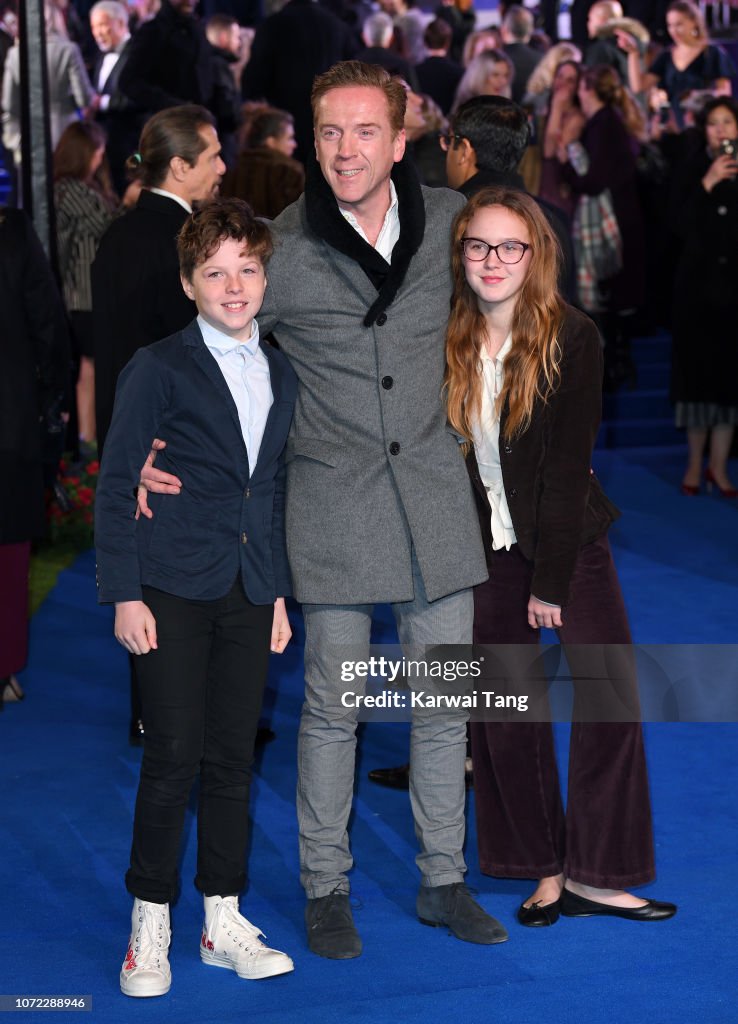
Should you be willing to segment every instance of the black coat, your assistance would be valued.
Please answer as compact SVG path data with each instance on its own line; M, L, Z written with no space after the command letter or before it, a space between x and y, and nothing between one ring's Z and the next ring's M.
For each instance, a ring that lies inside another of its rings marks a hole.
M43 475L45 426L51 414L57 419L68 384L70 352L63 305L42 247L24 211L4 208L0 210L0 308L2 312L2 328L0 335L0 544L18 543L43 535L44 524Z
M119 88L138 107L150 113L185 103L201 104L209 108L213 91L213 74L210 47L200 24L194 17L179 14L167 0L163 0L161 9L153 19L143 24L132 38L128 59L119 77Z
M672 397L674 401L715 403L738 408L738 191L738 181L725 179L707 193L701 182L713 159L703 149L685 160L675 174L671 199L673 229L684 241L675 281L672 334L673 338Z
M314 77L338 62L353 57L357 48L350 28L328 10L309 0L290 0L281 11L270 16L258 27L252 43L251 55L242 75L242 94L244 99L263 99L293 115L298 144L297 157L303 162L313 146L312 117L310 105L310 95Z
M100 109L96 115L96 120L104 129L107 135L106 151L116 189L122 195L126 188L125 162L137 149L140 132L144 119L144 110L120 89L120 80L129 59L133 38L126 42L114 67L102 85L101 97L108 97L105 111ZM97 88L100 71L104 58L104 53L98 53L93 66L92 77L93 86Z
M520 103L527 90L527 84L528 80L542 58L542 53L525 43L516 42L503 45L503 50L512 61L514 68L514 75L512 83L512 98L514 102Z
M546 404L536 401L528 430L510 440L504 440L508 409L507 403L502 411L500 426L500 457L504 489L519 549L534 566L531 591L538 599L565 607L579 548L604 534L620 513L603 492L591 469L591 459L601 417L602 348L599 333L590 318L568 306L559 342L561 347L560 382ZM490 508L473 453L469 452L467 465L475 492L488 563L491 559Z
M429 95L438 105L443 113L447 115L452 107L458 85L463 75L463 68L456 62L446 57L430 56L416 66L415 70L420 92Z
M185 209L172 199L143 190L135 208L111 224L101 241L92 269L93 312L95 337L97 442L101 450L111 421L116 384L120 372L138 349L170 335L188 324L196 313L194 303L186 297L181 285L175 238L187 217Z

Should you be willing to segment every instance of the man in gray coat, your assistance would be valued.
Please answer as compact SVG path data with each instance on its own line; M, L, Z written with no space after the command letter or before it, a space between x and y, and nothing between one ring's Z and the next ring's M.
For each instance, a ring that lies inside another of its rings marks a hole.
M487 578L486 566L470 486L457 440L448 430L441 395L444 366L444 334L451 289L449 246L451 220L464 201L452 191L422 188L411 166L403 161L405 90L380 67L352 61L338 64L316 79L312 95L317 162L309 166L305 194L274 221L275 253L269 265L269 284L259 319L261 331L273 333L299 376L298 398L287 450L287 542L295 596L304 604L306 693L299 733L297 806L300 836L301 878L307 894L306 921L309 948L319 955L340 960L360 955L362 945L352 919L347 874L352 865L347 829L353 795L357 708L343 706L341 692L359 687L341 682L341 664L368 657L373 604L391 602L404 651L418 652L424 645L471 644L473 611L472 586ZM465 714L415 710L412 726L410 796L421 852L416 859L422 875L416 910L423 923L445 926L461 939L486 944L504 941L507 932L474 901L463 884Z

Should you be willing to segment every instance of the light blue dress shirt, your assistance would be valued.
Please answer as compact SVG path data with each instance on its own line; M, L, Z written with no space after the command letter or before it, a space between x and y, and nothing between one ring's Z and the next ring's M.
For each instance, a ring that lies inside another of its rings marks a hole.
M236 405L243 438L248 454L250 474L254 473L269 411L273 402L268 360L259 345L259 327L254 319L251 337L246 342L240 342L217 330L198 315L197 320L206 346L217 362Z

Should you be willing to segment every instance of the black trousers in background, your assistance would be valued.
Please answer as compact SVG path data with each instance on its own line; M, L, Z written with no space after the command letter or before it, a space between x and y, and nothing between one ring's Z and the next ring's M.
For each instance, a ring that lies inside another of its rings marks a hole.
M575 687L574 721L571 728L567 806L564 814L559 785L552 726L547 722L472 722L471 733L480 869L495 876L538 879L562 873L576 882L602 888L622 888L647 883L654 878L654 857L648 780L641 726L638 720L637 681L627 646L612 650L601 645L628 645L632 643L625 609L607 538L603 536L580 550L570 588L570 601L562 611L563 627L558 631L573 677L610 682L615 705L631 712L629 721L596 721L597 693L586 682ZM494 551L489 580L475 588L474 644L538 644L539 632L526 623L533 568L515 545L509 550ZM536 699L548 702L545 692Z
M186 600L145 586L142 597L156 618L158 649L137 658L136 669L140 687L146 735L135 813L130 868L125 878L129 893L141 899L157 903L172 902L176 896L180 841L188 799L195 778L199 772L198 847L196 886L205 896L238 894L246 882L245 855L248 838L248 807L254 742L268 667L273 605L257 606L247 600L239 577L227 595L215 601Z

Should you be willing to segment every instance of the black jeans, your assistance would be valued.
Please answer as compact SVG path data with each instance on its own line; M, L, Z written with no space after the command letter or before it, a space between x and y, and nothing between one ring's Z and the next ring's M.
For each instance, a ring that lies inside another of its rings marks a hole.
M214 601L187 600L144 586L143 599L156 618L158 649L136 658L146 735L135 814L130 868L125 878L128 891L138 898L157 903L171 902L176 894L180 840L188 798L199 771L197 888L206 895L238 894L246 882L245 855L248 838L248 805L254 742L268 666L273 605L255 606L247 600L239 577L227 595Z

